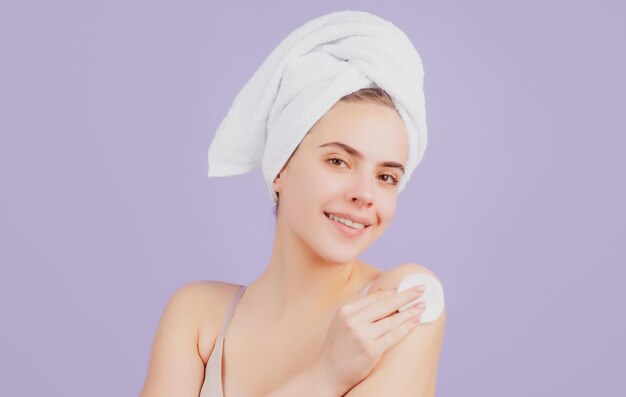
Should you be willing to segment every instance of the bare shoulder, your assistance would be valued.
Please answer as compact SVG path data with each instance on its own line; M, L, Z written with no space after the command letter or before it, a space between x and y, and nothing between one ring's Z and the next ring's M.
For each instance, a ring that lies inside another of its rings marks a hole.
M198 337L197 342L197 349L204 366L207 363L222 324L233 299L241 285L218 281L201 281L198 287L201 290L195 302L195 315L198 320L197 333Z
M169 297L164 307L154 338L146 378L140 396L149 397L172 395L187 396L197 396L204 378L204 370L206 363L199 350L201 330L209 328L211 335L217 323L217 315L223 306L228 295L237 286L217 281L204 280L191 282L177 288Z
M180 309L194 311L205 312L207 307L211 308L212 304L218 303L238 288L238 285L220 281L212 280L201 280L192 282L183 285L176 289L169 300L177 300L187 304Z
M190 325L195 324L196 329L208 324L218 325L218 315L223 307L227 304L238 287L237 285L225 282L212 280L202 280L190 282L179 287L171 294L166 305L166 311L167 309L178 317L187 319Z
M375 280L370 289L372 291L376 291L382 289L395 289L405 277L414 274L426 274L434 277L437 281L441 282L435 273L424 265L415 263L404 263L406 264L399 265L380 274L380 276Z
M374 369L367 377L348 392L346 397L369 397L381 395L432 397L435 395L435 388L437 372L444 335L446 313L445 308L440 316L434 321L425 324L421 324L383 354L382 358ZM382 289L395 289L405 277L415 274L427 274L441 282L435 273L424 265L413 263L406 263L393 268L383 273L376 279L371 288L372 292Z

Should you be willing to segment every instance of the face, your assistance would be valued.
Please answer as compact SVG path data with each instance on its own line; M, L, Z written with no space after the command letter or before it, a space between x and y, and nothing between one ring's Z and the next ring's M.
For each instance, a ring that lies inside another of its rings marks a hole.
M302 141L273 183L274 190L280 194L280 202L277 227L288 231L328 262L347 263L354 259L378 238L387 228L395 214L399 182L403 175L402 167L406 164L408 153L408 133L397 111L383 104L339 101L316 123ZM355 229L339 223L327 217L328 213L359 219L368 226L362 229Z

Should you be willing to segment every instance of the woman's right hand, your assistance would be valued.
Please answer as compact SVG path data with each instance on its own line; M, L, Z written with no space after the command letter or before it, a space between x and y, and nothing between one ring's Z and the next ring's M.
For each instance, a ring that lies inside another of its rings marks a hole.
M419 318L425 309L425 302L420 302L411 306L400 312L397 310L410 302L414 302L424 291L416 291L417 286L398 293L394 290L381 290L364 296L360 296L342 305L336 312L331 322L325 342L320 353L318 364L325 380L335 389L344 393L364 379L374 368L387 350L403 339L415 328L419 325Z

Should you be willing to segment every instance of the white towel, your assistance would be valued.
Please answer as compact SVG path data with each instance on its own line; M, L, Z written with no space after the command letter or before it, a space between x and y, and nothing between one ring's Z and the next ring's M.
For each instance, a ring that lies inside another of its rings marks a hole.
M236 96L230 109L218 128L208 150L208 176L227 176L247 173L260 166L271 197L276 204L278 198L272 187L272 182L311 127L342 97L366 87L378 87L384 89L392 98L409 134L408 160L398 188L401 192L424 155L427 143L426 120L423 87L423 69L420 57L410 40L401 30L390 22L368 12L345 10L330 13L309 21L292 32L273 50Z

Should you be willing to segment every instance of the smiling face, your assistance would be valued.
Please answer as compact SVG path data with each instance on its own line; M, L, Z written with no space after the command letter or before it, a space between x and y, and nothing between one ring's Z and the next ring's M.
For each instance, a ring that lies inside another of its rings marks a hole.
M347 263L355 258L378 238L386 229L394 216L397 202L399 180L403 175L402 167L406 164L408 153L408 133L396 109L379 103L338 101L311 129L273 182L273 189L279 193L280 208L278 214L278 227L287 229L328 262ZM354 229L331 220L325 213L342 214L346 217L358 218L369 226L363 229Z

